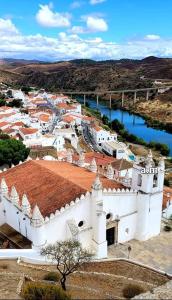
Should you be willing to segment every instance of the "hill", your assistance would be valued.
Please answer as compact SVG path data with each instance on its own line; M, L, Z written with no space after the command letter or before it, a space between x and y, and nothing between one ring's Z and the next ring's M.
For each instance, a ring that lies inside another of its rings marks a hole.
M82 59L50 63L45 62L9 59L0 60L0 80L17 83L21 85L32 85L46 88L52 90L107 90L111 90L125 87L126 88L137 88L150 86L152 79L160 78L163 79L172 79L172 59L149 57L142 60L135 60L127 59L115 60L97 61L86 59ZM143 75L146 79L143 80Z

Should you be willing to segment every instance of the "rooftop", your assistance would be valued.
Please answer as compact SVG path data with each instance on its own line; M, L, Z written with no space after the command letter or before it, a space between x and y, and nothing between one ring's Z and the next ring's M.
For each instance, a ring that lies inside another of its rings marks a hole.
M20 132L24 134L25 135L33 134L39 131L37 130L39 129L31 128L26 128L22 127L24 128L20 128Z
M87 152L89 153L85 153L85 162L90 164L92 162L93 158L95 158L97 166L105 166L112 163L112 162L116 161L116 159L112 157L108 156L107 155L95 152ZM75 161L79 160L79 157L76 153L75 155L74 153L73 158Z
M133 167L133 164L132 163L127 161L128 160L123 159L119 159L111 163L112 167L117 170L122 171L120 170L125 170L129 169Z
M109 146L115 149L126 149L127 146L123 143L116 141L106 141L108 142L104 142L104 144Z
M39 161L29 161L8 170L2 174L0 174L0 179L5 178L7 184L10 189L15 186L18 193L19 193L20 199L24 193L28 198L32 208L37 204L39 207L41 212L44 217L49 215L79 197L84 194L88 191L91 191L91 187L95 179L96 174L89 171L83 168L78 167L66 162L48 161L41 160ZM104 188L123 188L123 185L114 181L110 180L101 175L101 181Z

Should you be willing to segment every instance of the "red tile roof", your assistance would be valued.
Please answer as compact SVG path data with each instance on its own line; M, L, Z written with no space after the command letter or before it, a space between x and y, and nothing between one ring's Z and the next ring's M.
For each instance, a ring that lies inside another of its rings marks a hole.
M10 127L10 123L3 121L5 122L0 122L0 128L4 128L2 127L9 125Z
M13 125L11 126L25 126L25 124L23 122L19 121L11 124Z
M39 129L31 128L20 128L20 132L24 134L25 135L33 134L39 131L37 130Z
M97 125L93 125L92 128L98 132L102 130L103 130L103 128Z
M43 122L49 122L50 118L50 116L45 114L43 114L39 116L39 120Z
M91 187L95 178L96 174L84 169L65 162L43 161L29 161L8 170L2 174L0 174L0 179L5 178L7 184L10 189L14 184L21 198L24 193L28 196L32 209L37 204L39 207L41 212L44 217L49 215L82 195L91 190ZM101 180L103 187L108 188L124 188L121 184L114 181L111 181L101 175Z
M85 153L85 162L90 164L94 157L95 158L97 166L105 166L110 164L117 160L117 159L114 158L106 155L104 154L93 152L87 152L89 153ZM76 154L73 155L73 160L77 161L79 160L79 156Z
M73 117L68 115L69 116L63 116L63 118L62 118L64 122L69 123L73 122L74 120L74 118Z

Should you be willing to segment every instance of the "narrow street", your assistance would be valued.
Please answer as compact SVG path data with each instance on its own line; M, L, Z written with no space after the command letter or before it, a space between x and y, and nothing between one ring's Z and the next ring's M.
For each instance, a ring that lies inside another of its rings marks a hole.
M89 131L89 126L86 124L84 124L82 125L83 129L83 137L86 143L90 145L90 146L95 152L99 152L102 153L102 152L98 146L96 144L92 136Z

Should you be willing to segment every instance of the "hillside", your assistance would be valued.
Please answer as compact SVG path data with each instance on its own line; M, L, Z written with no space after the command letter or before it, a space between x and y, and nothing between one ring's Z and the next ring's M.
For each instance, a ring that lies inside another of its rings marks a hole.
M64 62L47 63L45 62L31 61L7 59L0 61L0 81L12 81L21 85L32 85L53 90L111 90L126 87L124 88L146 87L151 85L151 79L161 78L162 79L172 79L172 59L166 59L153 57L149 57L142 60L136 60L124 59L120 60L98 61L81 59ZM146 76L147 80L140 79L141 76Z

